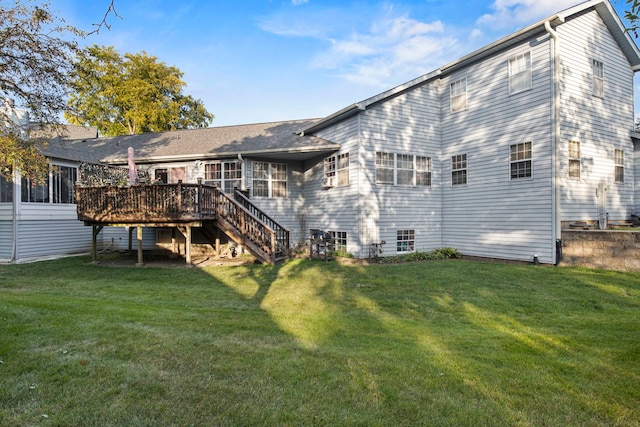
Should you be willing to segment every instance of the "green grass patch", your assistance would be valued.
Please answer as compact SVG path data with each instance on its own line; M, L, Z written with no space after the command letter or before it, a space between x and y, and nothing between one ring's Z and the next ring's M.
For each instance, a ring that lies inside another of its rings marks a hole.
M278 266L250 265L202 268L117 267L91 264L86 257L0 267L0 425L124 426L189 425L312 425L567 426L640 426L640 274L598 270L510 265L452 260L405 264L347 265L298 259Z

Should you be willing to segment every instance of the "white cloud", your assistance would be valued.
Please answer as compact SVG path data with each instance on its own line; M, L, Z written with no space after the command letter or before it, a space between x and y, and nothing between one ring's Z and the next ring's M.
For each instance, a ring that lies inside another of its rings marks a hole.
M440 20L428 23L418 21L405 16L382 19L371 25L369 31L352 33L341 38L332 38L330 49L317 55L312 66L326 69L338 74L350 82L377 87L385 87L429 72L451 59L450 54L452 48L458 45L457 41L453 36L444 35L444 25Z
M298 6L304 4L308 2L308 0L292 0L292 5L294 6Z
M530 24L540 19L542 19L554 13L575 5L576 0L497 0L490 6L493 12L482 16L477 20L477 24L483 26L490 26L494 28L511 28L514 23L519 25Z

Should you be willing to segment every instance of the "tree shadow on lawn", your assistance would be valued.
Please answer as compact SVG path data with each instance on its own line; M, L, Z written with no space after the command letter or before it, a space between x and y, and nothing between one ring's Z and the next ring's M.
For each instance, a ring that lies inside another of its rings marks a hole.
M295 260L283 264L162 270L163 286L146 281L159 270L131 267L115 290L99 289L109 285L106 267L86 265L76 270L73 294L79 298L71 304L53 299L51 310L82 310L83 324L65 325L68 343L44 343L38 354L48 349L58 358L64 348L71 350L52 374L54 378L74 366L72 374L59 384L51 384L50 397L41 396L40 404L31 407L33 422L40 413L51 413L51 422L66 423L62 408L57 418L47 406L57 399L64 405L93 408L85 420L110 423L133 416L148 423L280 424L459 425L506 424L627 424L640 416L628 386L638 383L639 321L630 317L627 311L638 308L640 285L637 276L586 271L567 277L540 268L511 266L506 270L484 263L459 262L400 265L344 266L334 262ZM110 342L97 342L92 336L92 324L107 317ZM89 379L95 384L80 396L66 389L64 383ZM13 397L11 405L25 408L34 393ZM111 298L115 291L119 299L110 306L94 305L92 299ZM27 381L40 382L34 373ZM130 402L146 401L140 408ZM92 401L104 402L99 410ZM81 283L96 280L89 288ZM52 288L39 292L60 292ZM52 273L44 267L41 275Z
M310 354L319 354L339 368L345 395L353 399L352 404L383 415L422 414L446 420L446 424L466 424L497 419L509 423L591 423L597 420L607 423L624 423L640 415L629 403L640 397L631 384L638 384L640 379L637 367L630 363L640 357L639 332L640 320L630 316L630 310L638 307L640 283L636 274L584 271L566 276L562 270L546 270L528 266L510 266L510 277L500 277L501 269L491 263L453 263L433 275L428 264L404 266L344 266L317 262L297 261L263 270L250 271L257 286L250 298L285 332Z

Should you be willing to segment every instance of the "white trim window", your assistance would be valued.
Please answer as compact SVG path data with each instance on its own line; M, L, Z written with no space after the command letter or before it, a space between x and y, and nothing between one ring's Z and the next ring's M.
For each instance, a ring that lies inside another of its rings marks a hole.
M383 184L394 185L394 167L395 169L394 153L382 152L376 152L376 184Z
M453 186L458 185L467 185L467 154L461 154L452 156L451 161L451 182Z
M335 250L345 252L347 251L347 232L339 231L329 231L329 233L332 237L334 239L335 249Z
M581 162L580 141L569 140L568 143L568 174L569 178L580 179L581 175Z
M415 247L415 230L397 230L396 252L400 253L404 253L413 252Z
M414 186L414 155L396 154L396 185Z
M401 154L382 152L376 152L376 184L404 186L431 186L431 157L419 156L409 154Z
M254 161L252 164L252 196L257 197L282 198L287 197L287 165L279 163L260 162Z
M603 62L592 58L591 64L592 70L592 94L597 97L604 98L604 66Z
M324 159L324 178L326 183L330 186L344 186L349 185L349 152L337 155L331 156Z
M205 164L205 172L204 183L208 185L213 185L217 186L227 193L231 193L234 188L241 188L242 182L242 162L238 161L230 161L228 162L218 162Z
M614 168L615 180L616 183L624 183L624 151L619 149L615 149L615 160L614 158L615 166Z
M430 187L432 182L432 163L430 157L420 156L416 156L416 186L425 186Z
M532 88L532 70L531 53L527 51L526 53L514 56L510 59L508 64L509 70L509 94L516 94L528 90Z
M454 81L450 84L450 111L455 112L462 111L467 109L467 81L466 77L461 79Z
M532 174L532 149L531 142L526 142L524 143L512 144L510 147L510 179L531 178Z

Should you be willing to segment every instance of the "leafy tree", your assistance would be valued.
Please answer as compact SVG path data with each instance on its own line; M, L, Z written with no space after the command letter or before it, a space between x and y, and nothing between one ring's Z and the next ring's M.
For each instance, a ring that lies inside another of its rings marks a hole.
M0 2L0 100L3 104L0 108L0 175L7 179L11 180L11 171L17 168L20 172L35 178L42 177L48 169L47 159L42 155L35 141L29 137L26 127L27 123L16 121L16 111L13 107L13 102L29 112L29 121L39 123L44 128L53 129L60 124L61 113L66 107L66 91L68 80L68 73L72 68L72 61L76 48L75 37L80 35L79 31L67 25L50 11L50 4L18 0L9 5Z
M137 54L126 53L123 57L112 47L94 45L77 53L74 76L72 80L72 93L68 102L69 110L64 115L71 124L97 126L101 134L109 136L205 127L209 125L214 116L205 110L203 102L182 93L185 83L182 79L183 74L178 68L169 66L144 52Z
M629 5L630 9L625 11L624 18L628 20L631 24L629 28L627 28L628 31L632 31L637 38L638 36L638 31L640 28L640 0L625 0L625 3Z

